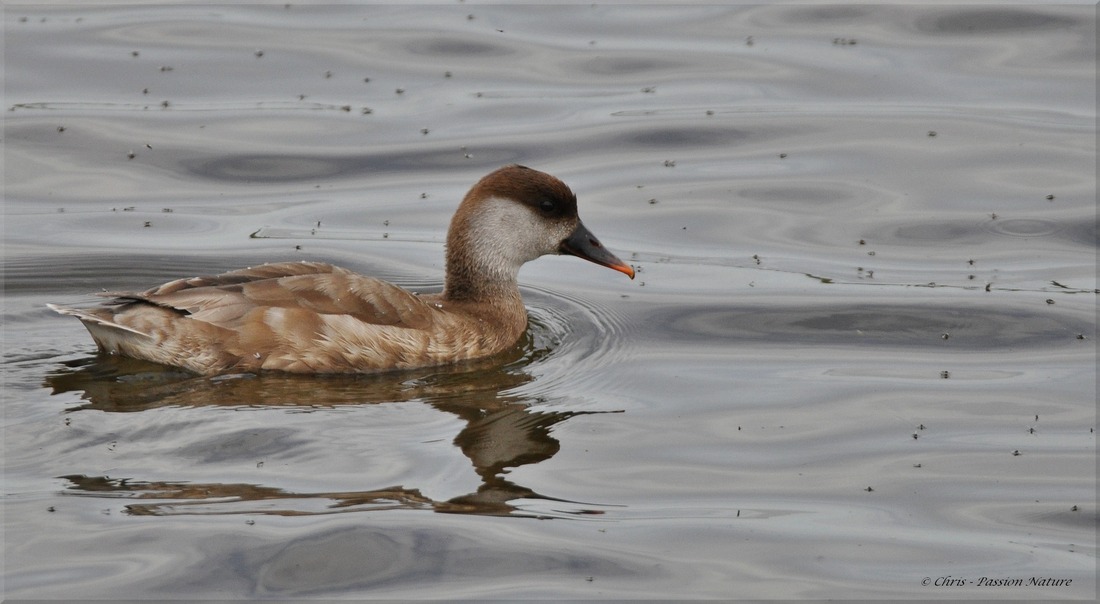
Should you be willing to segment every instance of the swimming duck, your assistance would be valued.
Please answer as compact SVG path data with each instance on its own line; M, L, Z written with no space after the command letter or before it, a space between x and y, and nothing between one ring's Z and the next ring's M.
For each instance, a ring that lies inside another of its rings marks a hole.
M48 305L57 312L81 319L102 352L151 361L209 375L270 370L300 373L367 373L439 365L490 356L514 346L527 327L527 315L518 286L517 275L522 264L548 254L571 254L634 277L634 270L602 246L578 218L576 196L563 182L547 173L512 164L486 175L471 188L453 216L447 236L445 285L441 293L418 295L387 282L319 262L288 262L267 264L210 276L179 279L142 292L104 292L110 301L89 309Z

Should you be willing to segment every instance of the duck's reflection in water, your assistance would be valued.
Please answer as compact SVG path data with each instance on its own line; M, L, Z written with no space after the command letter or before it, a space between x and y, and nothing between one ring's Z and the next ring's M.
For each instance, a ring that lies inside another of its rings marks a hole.
M72 411L90 409L111 412L137 412L162 407L287 407L317 409L370 404L419 401L463 419L465 426L452 442L471 461L481 483L474 492L444 500L432 500L414 484L364 491L301 492L253 484L142 481L139 477L119 478L78 474L63 476L70 483L66 492L80 495L122 497L143 500L125 506L132 515L241 514L311 515L387 509L425 509L439 512L488 515L560 516L601 513L605 505L570 502L541 494L503 478L508 469L544 461L557 453L561 444L549 434L551 427L574 416L593 412L529 410L532 400L509 394L533 378L524 369L546 350L533 350L529 339L509 358L423 371L367 376L303 376L274 374L201 377L126 358L103 356L73 362L45 379L55 393L80 392L84 402ZM512 503L518 500L560 502L553 513L530 512Z

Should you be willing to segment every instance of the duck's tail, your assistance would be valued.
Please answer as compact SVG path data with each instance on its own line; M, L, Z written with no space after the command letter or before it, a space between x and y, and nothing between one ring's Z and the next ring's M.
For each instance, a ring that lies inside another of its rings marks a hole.
M127 326L119 324L114 321L114 314L108 309L100 306L89 309L84 309L47 303L48 308L60 314L77 317L87 326L94 336L101 332L101 328L106 328L110 330L120 330L148 338L153 336L149 334Z

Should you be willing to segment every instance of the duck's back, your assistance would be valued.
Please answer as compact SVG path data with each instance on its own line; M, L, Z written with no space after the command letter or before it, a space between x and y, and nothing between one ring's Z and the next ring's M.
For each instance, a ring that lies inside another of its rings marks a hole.
M269 264L212 276L176 280L140 293L114 292L103 294L113 299L108 304L90 309L55 308L61 312L81 318L103 351L180 367L206 374L234 371L276 370L311 373L386 371L447 363L495 354L513 345L526 327L526 315L521 302L494 308L470 308L465 305L448 305L436 295L419 296L394 285L323 263L298 262Z

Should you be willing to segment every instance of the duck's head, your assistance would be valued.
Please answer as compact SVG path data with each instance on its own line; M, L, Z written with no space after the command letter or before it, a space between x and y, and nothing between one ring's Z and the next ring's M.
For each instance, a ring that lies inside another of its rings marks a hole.
M521 165L509 165L488 174L471 188L452 219L447 240L447 279L446 294L450 297L474 296L503 286L514 287L519 268L526 262L547 254L570 254L624 273L633 279L635 270L606 249L584 225L578 216L576 195L562 181L548 174Z

